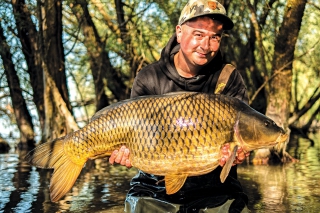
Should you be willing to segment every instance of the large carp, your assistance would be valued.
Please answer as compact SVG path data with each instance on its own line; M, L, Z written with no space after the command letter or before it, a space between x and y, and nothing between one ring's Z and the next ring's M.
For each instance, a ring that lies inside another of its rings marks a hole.
M222 183L227 176L236 152L236 147L241 146L245 152L265 147L273 146L278 143L286 140L287 136L282 128L278 127L271 119L256 111L238 99L221 95L214 95L192 92L180 92L163 95L139 97L122 101L107 107L96 113L89 124L81 129L56 140L39 145L27 154L26 158L28 162L37 167L54 169L50 184L51 200L56 202L69 191L73 185L87 160L109 156L111 152L123 145L127 146L130 151L130 161L133 166L147 173L164 176L166 192L172 194L178 191L183 185L188 176L196 176L208 173L216 168L219 164L221 147L226 143L230 143L233 148L233 155L224 167L221 176Z

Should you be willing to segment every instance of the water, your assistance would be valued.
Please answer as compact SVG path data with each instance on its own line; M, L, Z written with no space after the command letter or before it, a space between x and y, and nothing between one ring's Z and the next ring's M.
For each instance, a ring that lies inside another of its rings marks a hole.
M136 170L127 168L120 166L109 166L106 159L100 159L88 162L71 191L61 200L55 203L50 202L48 186L51 174L50 170L37 169L28 165L23 159L24 153L11 152L8 154L0 154L0 212L12 212L16 213L37 212L51 213L62 212L106 212L114 213L123 211L123 205L126 193L129 188L129 182L132 176L136 174ZM308 213L319 212L320 206L320 134L311 136L314 140L314 145L307 139L294 136L291 137L289 152L292 156L300 159L299 163L289 163L281 165L253 165L249 163L244 163L239 166L238 172L239 178L249 199L249 209L256 213L269 212L299 212Z
M299 159L299 163L289 163L281 165L262 165L258 166L248 165L241 165L239 168L239 179L243 186L246 193L249 197L249 208L254 212L287 212L316 213L320 212L320 135L313 135L314 143L313 145L309 140L295 136L291 137L289 152L291 155Z

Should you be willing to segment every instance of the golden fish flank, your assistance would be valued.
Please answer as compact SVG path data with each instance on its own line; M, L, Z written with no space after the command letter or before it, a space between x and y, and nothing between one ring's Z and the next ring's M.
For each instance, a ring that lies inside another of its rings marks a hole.
M80 130L69 134L62 138L40 145L29 153L25 158L33 165L44 168L55 168L50 182L51 200L56 202L70 190L87 160L109 156L113 150L117 149L122 145L126 145L130 151L130 160L132 165L143 171L151 174L164 176L167 194L176 193L183 185L187 177L205 174L215 169L219 164L221 146L225 143L231 143L234 148L233 155L224 167L220 177L222 182L226 179L236 153L237 146L243 147L245 151L271 146L286 140L287 134L271 120L237 99L221 95L212 95L190 92L183 92L156 96L147 96L130 99L111 105L96 113L91 122Z

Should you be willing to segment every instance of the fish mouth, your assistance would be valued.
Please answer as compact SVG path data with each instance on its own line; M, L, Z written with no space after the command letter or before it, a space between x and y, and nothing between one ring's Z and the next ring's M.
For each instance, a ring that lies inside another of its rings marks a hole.
M276 140L276 142L274 146L274 148L278 153L282 152L284 145L286 142L289 136L289 135L285 133L281 133Z
M280 133L280 134L276 140L275 143L284 143L287 139L288 138L288 134L284 133Z

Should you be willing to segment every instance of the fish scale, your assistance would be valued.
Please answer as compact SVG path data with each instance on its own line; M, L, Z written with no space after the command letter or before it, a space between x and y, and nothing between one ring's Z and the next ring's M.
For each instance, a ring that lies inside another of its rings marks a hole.
M236 152L237 145L242 147L246 151L274 145L285 140L286 136L281 128L275 125L269 126L265 124L274 122L239 100L231 97L220 95L213 95L191 92L182 92L163 95L139 97L122 101L107 107L96 113L91 122L81 129L56 140L42 144L29 153L25 158L33 165L44 168L55 168L50 182L51 200L57 201L70 190L87 160L109 156L113 151L123 145L127 146L130 151L129 159L132 165L147 173L164 176L167 193L172 194L178 191L183 185L187 177L205 174L215 169L219 164L221 147L226 143L230 143ZM221 174L222 183L227 176L232 163L228 162ZM258 135L256 131L260 131Z
M138 103L132 102L127 108L132 109L131 105L138 105L136 115L134 111L130 111L130 117L138 118L139 123L133 125L139 127L132 131L138 135L133 137L141 138L138 142L140 142L139 150L129 144L126 145L130 148L130 154L132 164L137 167L147 171L153 170L154 174L154 168L163 164L163 162L158 163L154 160L158 154L155 150L154 146L159 147L157 151L161 150L160 153L162 156L175 157L175 159L185 157L189 159L199 158L205 153L210 152L210 149L205 148L209 142L217 138L223 138L223 132L217 130L223 128L216 125L208 125L205 120L197 118L201 115L205 118L209 115L210 111L216 111L215 109L220 107L219 102L215 102L217 106L208 101L203 101L201 98L196 101L189 99L173 97L174 98L167 98L164 103L164 98L142 101ZM154 143L148 143L154 141L155 141L153 132L158 129L163 131L166 133ZM201 105L206 105L205 109L208 115L205 116L204 112L200 110L196 114L190 109L195 108L202 109ZM157 175L163 175L170 171L170 168L162 168ZM150 112L142 114L142 119L141 117L142 109L149 109ZM122 117L127 117L126 115L127 109L124 108ZM159 126L160 122L167 119L164 126ZM180 146L183 144L189 144L190 148ZM231 135L233 131L227 130L226 134ZM167 117L165 116L171 113L171 117ZM205 130L203 135L200 130ZM196 119L198 124L193 123ZM235 119L229 122L234 123ZM213 132L217 132L216 135L211 133ZM160 109L165 109L160 113ZM198 135L198 137L194 137L194 135ZM175 172L176 168L172 168ZM174 122L178 124L176 126Z

